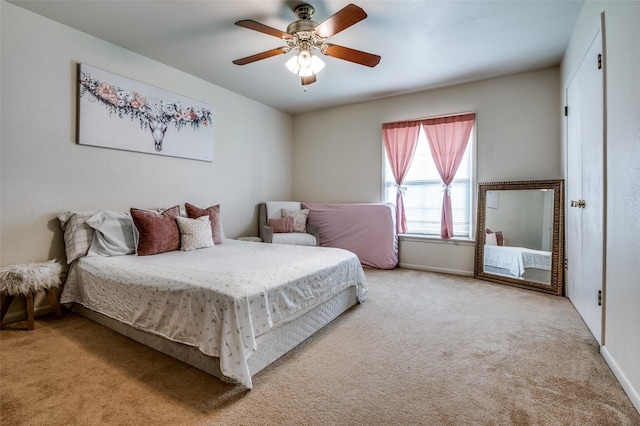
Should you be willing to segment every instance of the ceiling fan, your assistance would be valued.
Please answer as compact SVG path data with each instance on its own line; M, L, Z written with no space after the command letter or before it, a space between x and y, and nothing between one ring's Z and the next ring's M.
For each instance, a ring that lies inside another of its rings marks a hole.
M364 19L368 16L363 9L353 4L348 5L319 24L311 19L315 11L313 7L307 4L303 4L296 7L293 11L299 19L290 24L285 32L252 20L242 20L235 23L236 25L270 35L286 41L287 45L283 46L233 61L235 65L244 65L260 60L287 53L292 50L298 50L298 54L290 59L285 65L293 73L301 77L301 82L303 86L316 82L316 74L324 68L324 62L317 56L313 54L313 50L318 50L324 55L371 67L375 67L382 57L373 54L329 43L325 40Z

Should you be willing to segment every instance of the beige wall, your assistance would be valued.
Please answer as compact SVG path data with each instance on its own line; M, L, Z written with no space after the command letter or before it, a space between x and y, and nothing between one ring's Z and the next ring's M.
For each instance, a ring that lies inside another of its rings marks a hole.
M381 123L469 111L477 111L477 175L480 182L511 180L552 179L562 178L560 140L559 73L558 67L540 70L358 104L295 116L293 121L294 147L294 171L293 194L296 199L319 202L381 202L383 148ZM400 246L400 265L408 267L471 275L473 271L473 242L439 241L411 238L402 240Z
M602 353L636 407L640 412L640 272L638 235L640 235L640 221L638 217L640 197L640 81L638 74L640 67L640 57L636 40L640 40L640 2L627 1L603 2L586 2L574 30L561 67L561 80L563 89L567 87L582 58L600 25L602 12L604 12L605 59L606 183L606 203L605 222L606 248L604 300L604 339Z
M0 258L1 265L45 260L55 258L64 261L63 243L56 215L66 210L91 210L103 208L126 212L131 206L145 208L190 203L203 206L220 203L223 224L227 237L257 234L255 205L267 199L289 199L292 191L292 117L286 114L159 63L37 15L5 2L1 2L1 148L0 193L1 197ZM214 133L214 162L206 162L76 145L76 68L78 63L85 63L207 103L212 106Z

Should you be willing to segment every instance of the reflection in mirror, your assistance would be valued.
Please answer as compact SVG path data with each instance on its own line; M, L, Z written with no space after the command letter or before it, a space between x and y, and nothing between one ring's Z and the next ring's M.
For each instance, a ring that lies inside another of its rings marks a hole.
M562 293L563 190L562 180L548 181L504 182L480 184L478 194L478 220L477 229L475 277L556 294Z
M551 256L551 246L553 215L553 189L541 189L539 190L499 190L487 192L487 203L485 213L485 223L484 272L494 273L527 280L540 281L550 286Z

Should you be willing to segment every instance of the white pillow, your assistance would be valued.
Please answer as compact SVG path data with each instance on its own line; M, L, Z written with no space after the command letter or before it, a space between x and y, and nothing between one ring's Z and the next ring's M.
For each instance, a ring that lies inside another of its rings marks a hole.
M93 239L94 231L86 222L91 216L95 214L95 211L68 211L58 215L57 217L61 223L61 226L64 233L65 251L67 259L67 263L70 264L75 260L86 255L91 245Z
M106 210L100 210L87 220L87 224L95 230L92 243L86 256L113 256L126 255L135 253L134 230L134 224L130 213L122 213Z
M485 238L485 243L486 245L490 245L497 246L497 237L495 233L486 233Z
M189 251L201 248L212 247L214 246L211 224L209 216L203 216L196 219L192 219L181 217L176 217L176 219L181 236L181 251Z
M282 219L282 209L286 210L295 211L301 209L301 203L293 201L269 201L265 203L266 205L267 215L267 219Z

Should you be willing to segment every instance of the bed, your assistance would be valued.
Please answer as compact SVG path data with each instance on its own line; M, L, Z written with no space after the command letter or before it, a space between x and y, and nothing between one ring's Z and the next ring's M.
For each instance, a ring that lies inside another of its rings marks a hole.
M490 245L484 245L484 266L499 268L508 270L510 274L520 279L524 273L526 268L534 268L544 270L551 270L551 252L518 247Z
M222 379L252 388L252 376L297 345L352 306L366 299L367 289L363 268L356 255L346 250L332 248L279 245L224 239L223 243L189 251L176 250L145 256L132 254L115 256L93 255L81 256L73 260L61 296L61 303L73 306L74 311L142 343Z

